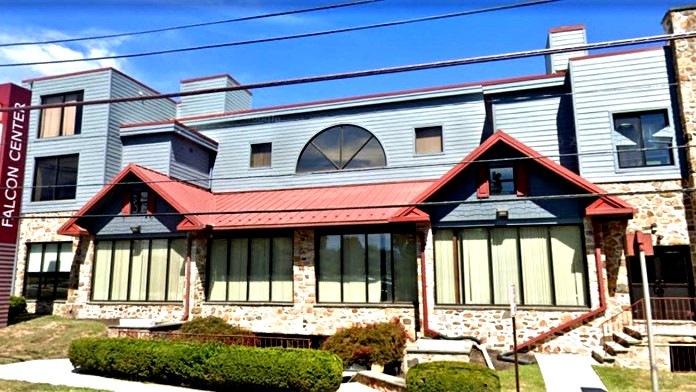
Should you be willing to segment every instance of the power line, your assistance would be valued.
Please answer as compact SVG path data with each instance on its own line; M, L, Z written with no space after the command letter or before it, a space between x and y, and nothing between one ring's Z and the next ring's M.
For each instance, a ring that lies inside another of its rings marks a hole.
M599 197L631 196L678 193L690 193L696 191L694 187L685 187L676 189L611 192L598 193L592 192L555 195L516 197L512 199L502 199L492 198L472 200L458 200L416 203L382 204L351 206L317 207L253 210L221 211L173 212L164 212L148 214L146 216L156 216L160 217L173 216L199 216L222 215L261 214L334 211L344 211L366 209L385 209L414 207L421 208L460 205L477 205L502 202L513 203L528 201L564 200L573 199L585 199ZM46 215L16 216L8 217L8 219L58 219L81 218L111 218L124 217L124 214L86 214L81 216L69 215Z
M351 2L334 4L294 10L271 13L237 18L206 22L184 25L154 29L130 32L101 35L63 39L58 39L42 41L30 41L10 43L1 43L0 47L7 47L37 45L53 44L84 41L142 35L170 31L180 30L207 26L262 19L303 13L347 7L385 1L383 0L360 0Z
M82 106L152 100L244 90L249 90L302 84L399 73L441 68L489 62L517 59L545 55L597 49L602 49L692 38L696 37L696 30L691 32L658 35L645 37L607 41L598 43L578 45L573 47L540 49L493 55L488 55L457 59L383 68L287 79L216 88L203 89L191 91L149 95L67 102L63 103L0 108L0 112L7 112L21 110L31 110L60 107Z
M460 160L434 163L368 168L361 169L361 171L376 171L399 170L412 168L435 167L440 166L452 168L458 166L473 163L503 163L568 157L581 156L613 155L617 153L616 150L604 150L581 153L573 153L550 155L542 155L507 158L499 158L468 160ZM41 189L48 188L55 189L75 187L100 187L114 185L126 185L157 184L177 182L184 182L196 187L195 181L221 181L287 177L297 177L296 173L290 174L280 174L237 176L208 177L171 178L167 180L147 181L130 181L80 184L70 185L43 185L39 186L33 185L26 185L22 187L12 187L11 189ZM648 147L631 149L623 152L639 152L673 150L676 151L690 146L684 145L678 145L670 147ZM4 186L0 186L0 190L9 189L9 187ZM270 189L256 190L247 190L246 191L261 191Z
M264 43L320 36L341 33L416 23L420 22L437 20L454 17L521 7L540 4L561 1L559 0L535 0L527 2L505 5L483 8L425 17L351 27L298 34L250 40L198 46L128 54L82 58L56 60L35 62L11 63L0 64L0 67L14 67L66 63L141 57L210 49Z

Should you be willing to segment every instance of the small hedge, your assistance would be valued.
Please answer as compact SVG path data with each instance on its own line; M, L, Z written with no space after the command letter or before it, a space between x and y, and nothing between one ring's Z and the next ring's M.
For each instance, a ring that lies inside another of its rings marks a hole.
M21 296L10 296L9 308L8 319L10 322L15 318L23 314L27 314L27 304L25 298Z
M143 340L128 338L85 338L72 341L68 354L71 363L82 372L110 377L151 382L172 385L187 385L195 388L219 390L268 391L337 391L342 379L342 368L340 360L332 354L315 350L279 349L267 349L161 340Z
M210 316L211 317L199 318L191 320L185 323L180 327L179 332L189 334L220 335L254 335L253 331L229 324L224 320L222 318Z
M409 369L406 377L407 391L412 392L467 392L490 391L500 391L500 383L499 378L495 371L488 368L482 365L473 363L449 361L440 361L438 362L428 362L420 363Z
M408 336L402 324L396 318L389 322L372 324L364 326L356 326L342 330L329 337L320 349L335 353L343 361L344 367L352 364L369 365L374 364L385 365L402 360Z

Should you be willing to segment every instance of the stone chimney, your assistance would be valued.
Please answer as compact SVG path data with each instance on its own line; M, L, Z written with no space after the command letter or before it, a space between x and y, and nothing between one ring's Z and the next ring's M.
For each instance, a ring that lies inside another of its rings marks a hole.
M232 91L198 95L184 96L178 105L177 110L177 118L196 116L210 114L217 114L227 112L242 110L246 110L251 108L251 92L247 90L236 90ZM184 80L181 81L181 86L180 91L185 92L206 89L227 87L241 85L235 79L227 74Z
M547 48L565 48L579 45L583 45L587 43L584 25L573 25L554 28L549 30L547 42ZM549 74L568 70L568 60L571 58L585 56L589 53L585 50L561 53L546 55L546 73Z
M694 187L696 183L696 93L696 75L694 71L696 67L696 38L668 41L672 58L671 63L673 67L672 73L677 84L676 88L678 100L679 115L674 116L681 121L681 128L684 135L686 166L687 180L684 186L690 188ZM662 21L664 31L668 34L696 31L696 5L668 9ZM696 210L696 197L689 197L685 193L685 200L689 230L692 269L696 278L696 231L692 228L696 223L696 218L693 214Z

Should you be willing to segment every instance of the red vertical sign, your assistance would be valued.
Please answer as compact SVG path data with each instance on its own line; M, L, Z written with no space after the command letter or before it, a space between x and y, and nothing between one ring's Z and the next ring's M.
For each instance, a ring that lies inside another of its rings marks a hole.
M14 110L0 113L0 328L7 325L8 314L17 244L19 224L17 217L20 213L26 156L26 149L29 120L29 112L25 110ZM31 96L31 91L12 84L1 84L0 89L0 107L5 108L21 108L30 104Z

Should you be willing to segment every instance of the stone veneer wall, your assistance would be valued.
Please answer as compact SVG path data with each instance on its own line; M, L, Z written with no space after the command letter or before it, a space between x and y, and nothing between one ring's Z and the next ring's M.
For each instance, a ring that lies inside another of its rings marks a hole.
M696 38L674 40L669 43L672 51L675 78L678 83L677 89L682 130L684 135L685 152L688 176L683 186L693 188L696 184L696 71ZM696 30L696 8L694 5L670 9L662 20L663 26L666 33L682 33ZM691 246L691 253L692 267L696 277L696 221L693 213L696 209L696 197L691 196L685 204L689 230L689 242Z
M252 329L257 332L318 335L329 335L335 333L338 329L360 324L388 321L395 317L399 318L406 327L410 335L414 338L416 324L414 307L410 305L339 306L318 304L316 298L316 281L314 255L314 229L297 229L294 233L294 259L293 263L294 287L294 303L285 305L260 305L208 303L197 300L193 313L197 316L215 315L240 326ZM199 257L196 261L196 271L193 277L196 282L196 298L200 299L205 298L205 266L205 257Z
M427 271L426 277L428 289L429 326L432 330L453 336L468 335L477 337L490 348L509 350L513 347L512 325L507 306L484 309L480 307L467 307L463 306L451 307L434 305L434 266L432 233L429 231L425 248ZM517 342L521 344L553 328L598 308L600 304L598 279L594 251L594 234L591 220L585 219L584 227L587 273L591 309L518 307L517 320ZM606 289L610 286L617 286L617 282L625 280L625 268L621 272L617 269L603 272L604 284L607 300L607 310L595 318L564 333L542 342L535 350L544 352L589 354L592 349L600 344L603 333L601 326L608 316L620 312L621 308L629 304L628 295ZM626 226L618 222L607 222L600 225L602 231L603 265L620 265L623 257L623 235Z

